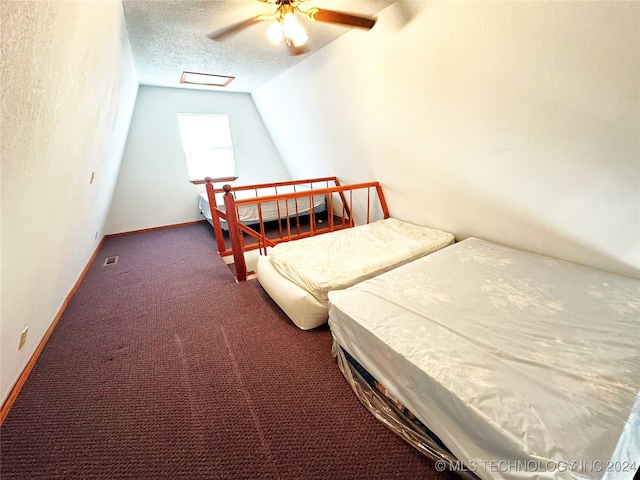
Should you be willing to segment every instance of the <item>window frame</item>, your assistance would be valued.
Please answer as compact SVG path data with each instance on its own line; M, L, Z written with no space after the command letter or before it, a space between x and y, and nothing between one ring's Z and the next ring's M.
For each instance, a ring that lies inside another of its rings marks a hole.
M237 168L235 158L235 151L231 129L231 118L229 114L211 113L177 113L177 120L180 139L186 162L189 181L195 184L205 183L205 178L214 178L219 181L232 181L237 179ZM201 132L208 128L204 124L197 127L189 126L193 121L187 118L226 119L226 128L222 132L214 125L213 135L217 135L214 141L197 141ZM196 158L208 155L212 156L205 160ZM216 155L216 151L227 158L222 158Z

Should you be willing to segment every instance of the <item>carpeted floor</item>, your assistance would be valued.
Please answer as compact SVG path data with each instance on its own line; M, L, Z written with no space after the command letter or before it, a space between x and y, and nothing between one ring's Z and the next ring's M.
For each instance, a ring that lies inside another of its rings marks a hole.
M436 473L433 464L377 421L358 401L330 356L331 334L326 326L312 331L299 331L267 296L256 280L238 284L217 254L211 228L206 222L194 225L108 238L49 340L0 431L0 478L7 479L456 479L452 473ZM103 266L105 258L118 255L117 264Z

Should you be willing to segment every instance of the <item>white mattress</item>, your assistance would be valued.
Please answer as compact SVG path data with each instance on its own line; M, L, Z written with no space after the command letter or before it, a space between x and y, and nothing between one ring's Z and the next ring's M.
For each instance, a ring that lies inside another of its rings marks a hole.
M260 203L262 212L262 217L264 222L272 221L281 218L292 217L296 215L296 202L298 208L297 213L300 215L308 214L310 210L310 197L302 197L302 198ZM238 206L239 221L247 225L259 223L258 206L257 202L252 204ZM210 224L212 220L207 193L202 191L198 198L198 208ZM293 186L279 186L277 190L264 188L258 192L260 196L267 196L294 192ZM326 210L325 195L315 195L313 198L313 208L316 213ZM254 190L236 192L236 199L257 198ZM295 191L299 192L309 190L303 185L297 185ZM222 228L227 229L226 221L221 219L221 224ZM225 212L225 204L220 204L218 208Z
M328 318L328 306L319 302L308 292L279 274L273 267L268 256L259 255L257 265L258 281L268 294L297 327L303 330L307 330L315 328L326 323Z
M425 424L480 478L549 478L632 479L640 463L640 280L503 247L477 239L469 239L343 291L330 292L329 323L334 339Z
M327 291L343 289L454 243L454 236L450 233L415 225L391 218L368 224L330 233L279 244L271 250L269 257L274 268L283 276L310 293L322 304L328 305Z

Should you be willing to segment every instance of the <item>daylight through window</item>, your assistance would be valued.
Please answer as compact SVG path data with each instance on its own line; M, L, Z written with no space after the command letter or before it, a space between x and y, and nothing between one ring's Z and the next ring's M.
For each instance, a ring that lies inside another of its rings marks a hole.
M201 180L207 177L217 178L222 177L235 177L235 163L228 115L218 114L178 114L178 122L183 146L187 162L190 180Z

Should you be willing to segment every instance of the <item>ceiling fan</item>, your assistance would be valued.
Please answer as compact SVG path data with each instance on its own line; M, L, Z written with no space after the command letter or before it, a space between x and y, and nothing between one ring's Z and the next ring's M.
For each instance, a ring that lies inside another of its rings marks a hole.
M260 2L273 4L277 7L273 13L260 15L243 20L221 30L212 33L206 36L213 40L221 40L226 37L255 24L264 21L273 21L266 33L268 37L278 45L283 42L292 49L292 53L299 53L308 39L306 32L298 21L298 16L306 17L308 20L338 24L366 29L370 29L376 24L376 19L347 13L313 7L304 10L301 6L311 0L256 0Z

